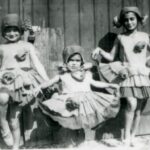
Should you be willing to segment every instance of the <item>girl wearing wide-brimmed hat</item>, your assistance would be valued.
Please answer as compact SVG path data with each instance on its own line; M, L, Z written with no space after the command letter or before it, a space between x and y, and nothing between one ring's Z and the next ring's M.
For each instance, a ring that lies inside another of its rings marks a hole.
M120 107L118 97L112 94L106 94L102 92L95 92L91 90L91 86L94 86L98 88L107 88L109 87L115 89L119 88L117 84L110 84L97 81L93 80L91 73L89 70L89 64L84 62L83 53L84 49L77 45L70 45L63 50L63 60L64 64L63 69L64 70L62 74L56 76L46 83L42 84L35 90L35 94L39 92L41 88L42 89L52 85L56 83L61 83L62 87L62 92L59 94L55 94L49 99L41 103L40 107L45 114L49 116L54 120L64 127L75 130L75 129L79 129L83 128L85 132L85 141L94 141L95 136L95 132L94 127L107 120L116 116L118 112Z
M115 17L113 22L115 27L119 28L124 26L124 32L118 35L114 43L114 45L110 53L108 53L99 47L94 50L92 54L93 59L97 59L99 55L103 57L109 61L113 61L116 55L119 56L119 61L107 64L99 65L101 73L105 80L109 82L118 82L120 86L120 91L121 97L126 98L127 102L127 106L125 112L125 128L124 143L127 145L134 145L134 139L140 120L142 103L146 101L150 96L150 86L149 73L149 69L146 65L147 52L149 48L149 37L147 33L142 32L138 31L138 25L144 25L147 18L147 16L142 16L142 15L138 8L133 6L133 7L123 7L119 15L120 16Z
M13 146L13 149L18 149L20 140L20 116L24 105L28 105L34 100L34 96L30 94L32 90L36 87L41 83L49 79L43 66L40 62L36 55L34 46L27 42L21 40L21 36L23 35L24 31L23 23L17 14L8 14L3 18L1 27L2 35L5 39L6 43L0 45L0 60L1 64L0 69L0 121L1 133L5 143L9 146ZM10 119L8 124L6 117L7 112L7 108L8 102L10 107L9 117Z

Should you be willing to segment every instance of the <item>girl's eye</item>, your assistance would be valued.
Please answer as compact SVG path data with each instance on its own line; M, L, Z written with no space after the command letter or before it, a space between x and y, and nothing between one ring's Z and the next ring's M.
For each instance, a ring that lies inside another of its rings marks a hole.
M135 18L130 18L131 21L135 20Z
M69 60L72 61L80 62L82 60L75 59L77 60L71 59Z
M82 60L77 60L75 61L80 62Z
M14 29L11 31L18 32L18 29Z
M6 32L13 32L11 31L15 32L18 32L18 29L16 28L8 28L7 27Z
M134 21L135 19L135 17L130 17L132 18L125 18L124 21L126 22L130 21Z

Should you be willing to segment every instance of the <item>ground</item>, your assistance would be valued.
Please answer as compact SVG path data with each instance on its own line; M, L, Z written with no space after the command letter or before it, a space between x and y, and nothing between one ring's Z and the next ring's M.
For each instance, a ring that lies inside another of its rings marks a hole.
M42 144L39 143L39 146L35 148L36 147L20 148L23 149L32 149L32 150L34 149L39 150L37 149L42 149L47 150L45 149L58 150L68 149L71 150L83 150L81 149L86 150L86 149L89 150L98 150L96 149L101 150L150 150L150 135L146 135L144 136L138 136L136 140L137 141L135 146L133 147L128 147L124 145L119 141L121 140L114 139L110 139L102 140L98 142L92 142L94 141L86 143L83 144L83 143L76 147L71 146L73 145L68 145L68 147L63 148L61 148L65 146L63 145L53 145L53 146L49 144L45 143L45 145L43 141L41 142Z

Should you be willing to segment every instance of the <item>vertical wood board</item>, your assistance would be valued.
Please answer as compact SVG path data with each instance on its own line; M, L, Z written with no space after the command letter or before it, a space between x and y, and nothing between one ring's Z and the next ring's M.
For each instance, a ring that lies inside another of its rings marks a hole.
M65 4L65 9L64 7L65 11L65 45L78 44L79 44L79 7L78 0L64 0Z
M80 41L81 47L82 45L85 49L85 53L84 53L86 60L90 60L91 52L91 51L94 47L94 43L95 39L94 34L94 18L93 1L91 0L80 0Z
M108 11L108 5L107 0L94 0L94 4L95 18L94 16L95 20L94 18L95 30L95 40L96 38L95 42L97 47L98 46L99 40L108 32L109 28Z
M33 15L34 25L44 27L48 27L48 3L47 5L48 1L46 0L33 0Z

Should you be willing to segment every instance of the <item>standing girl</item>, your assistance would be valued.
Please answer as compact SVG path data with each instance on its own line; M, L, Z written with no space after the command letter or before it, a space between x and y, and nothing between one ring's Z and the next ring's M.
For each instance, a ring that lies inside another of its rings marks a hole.
M45 88L52 85L56 83L60 83L61 81L62 87L62 94L55 94L52 98L41 103L40 107L45 114L50 116L54 120L58 122L61 125L66 128L73 129L79 129L83 128L85 132L85 140L94 140L95 134L94 127L110 118L114 117L117 115L119 108L119 101L114 95L106 94L99 92L94 92L91 90L91 86L94 86L98 88L113 88L117 89L118 87L117 85L100 82L93 80L92 77L91 72L87 70L87 65L84 64L84 60L82 54L83 48L75 45L71 45L64 49L63 53L64 69L64 73L56 76L48 82L44 83L35 90L35 95L41 89Z
M20 137L20 123L19 121L23 106L30 103L33 99L33 96L30 94L32 89L36 87L44 81L48 80L48 77L43 66L40 62L36 55L33 45L25 41L21 41L21 37L23 34L24 30L22 27L22 23L17 14L8 14L3 18L1 27L2 35L6 40L5 44L0 45L0 60L1 64L0 71L0 117L1 132L5 143L9 146L13 146L13 149L18 149L19 145ZM10 111L9 116L10 120L9 125L6 118L8 101L10 105ZM10 124L10 129L9 127Z
M120 82L120 87L121 97L125 97L127 101L127 107L125 111L125 126L124 141L126 145L134 144L134 138L140 121L141 109L142 103L150 97L150 81L148 76L149 74L149 70L146 66L146 59L149 42L149 37L146 33L138 31L138 26L145 23L147 16L143 17L137 7L124 7L120 13L119 18L115 17L114 19L114 23L117 28L122 26L125 28L125 32L117 36L116 40L112 49L110 53L106 52L99 47L94 50L92 54L93 59L97 59L97 56L100 55L109 61L113 61L117 53L120 61L101 66L100 67L101 72L103 76L108 81L117 81L117 78L122 77L122 79Z

